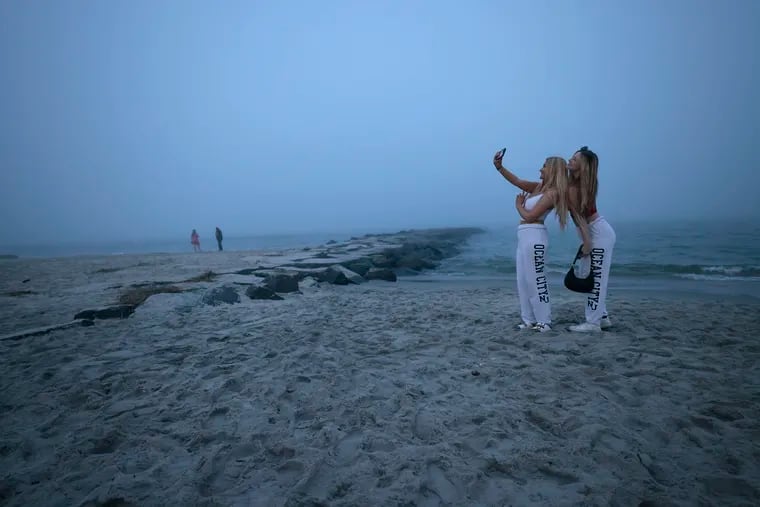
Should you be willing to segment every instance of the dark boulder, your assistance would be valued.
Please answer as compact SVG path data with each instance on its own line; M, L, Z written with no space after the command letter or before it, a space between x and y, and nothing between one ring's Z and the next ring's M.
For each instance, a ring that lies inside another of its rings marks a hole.
M341 265L335 265L330 268L341 271L349 281L350 283L359 284L367 282L362 276L355 272Z
M80 319L91 320L95 319L95 315L100 310L92 309L88 309L79 312L75 314L74 319Z
M230 286L222 286L220 287L215 287L208 290L203 296L202 300L204 304L215 306L223 304L232 304L240 302L240 297L236 289Z
M246 290L246 294L250 299L259 300L281 300L284 299L268 287L264 286L260 286L250 285Z
M391 268L395 267L395 263L397 259L396 255L391 251L381 254L376 254L371 256L370 260L373 265L378 268Z
M372 263L369 258L360 258L358 259L352 260L341 263L342 266L356 273L361 276L365 276L365 275L372 267Z
M331 266L326 269L318 274L317 280L320 282L325 282L336 285L348 285L350 282L347 276L342 271Z
M133 313L136 307L135 305L118 305L104 308L83 310L75 315L73 319L83 319L87 320L102 319L126 318Z
M283 274L271 274L265 278L265 286L277 293L285 293L295 292L299 291L298 276Z

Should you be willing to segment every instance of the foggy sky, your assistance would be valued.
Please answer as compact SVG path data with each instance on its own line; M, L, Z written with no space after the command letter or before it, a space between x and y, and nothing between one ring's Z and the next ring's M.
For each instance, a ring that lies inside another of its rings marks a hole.
M490 162L495 150L507 146L507 165L524 178L536 178L546 155L569 156L583 144L600 154L600 210L609 220L720 217L760 218L758 154L760 3L752 0L584 1L270 1L9 1L0 2L0 245L77 240L186 236L195 227L207 237L218 224L227 235L517 223L513 188L497 174Z

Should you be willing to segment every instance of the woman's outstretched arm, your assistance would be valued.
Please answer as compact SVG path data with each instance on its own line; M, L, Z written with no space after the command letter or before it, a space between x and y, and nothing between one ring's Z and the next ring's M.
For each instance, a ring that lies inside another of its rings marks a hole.
M520 178L503 166L502 161L503 158L501 150L494 155L493 163L494 165L501 175L508 181L515 186L526 192L530 193L534 192L539 183L525 180Z

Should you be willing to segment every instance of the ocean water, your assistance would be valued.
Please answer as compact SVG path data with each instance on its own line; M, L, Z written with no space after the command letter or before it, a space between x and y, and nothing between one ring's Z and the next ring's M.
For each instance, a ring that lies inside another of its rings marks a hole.
M611 224L616 232L616 243L613 255L613 271L615 276L683 278L698 280L760 281L760 225L747 223L740 226L732 223L641 223L624 222ZM515 252L517 240L516 225L505 226L488 228L485 233L474 236L464 248L462 254L447 261L439 270L453 276L489 276L515 273ZM550 272L565 273L581 242L574 227L561 231L555 224L548 224L550 237L548 264Z
M745 294L760 297L760 225L747 221L683 222L615 222L609 220L616 233L616 243L612 259L610 287L641 288L708 292ZM485 229L484 233L473 236L463 248L461 254L445 261L436 272L426 276L439 279L515 280L515 252L517 240L517 223ZM548 220L549 238L547 269L554 286L562 286L562 278L569 268L581 242L573 225L561 232L558 225Z

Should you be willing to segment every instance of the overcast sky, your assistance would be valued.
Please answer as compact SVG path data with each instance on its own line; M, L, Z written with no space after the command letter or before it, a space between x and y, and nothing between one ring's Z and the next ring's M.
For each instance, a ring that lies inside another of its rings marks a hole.
M521 176L535 179L546 155L570 156L581 144L600 154L600 211L610 220L737 216L760 219L759 89L760 2L754 0L538 1L228 1L7 1L0 2L0 244L92 239L186 237L194 227L208 236L218 224L228 235L515 223L514 191L493 169L490 158L497 149L508 146L507 163Z

